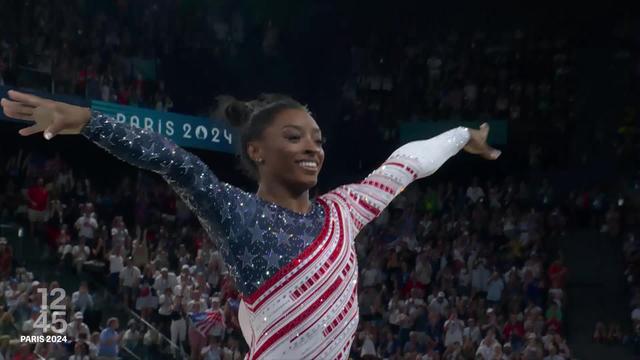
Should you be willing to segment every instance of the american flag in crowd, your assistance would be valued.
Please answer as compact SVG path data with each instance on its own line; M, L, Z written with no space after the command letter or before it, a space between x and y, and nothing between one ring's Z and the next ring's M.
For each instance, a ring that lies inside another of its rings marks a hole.
M191 320L194 326L199 332L205 336L207 336L210 330L215 326L225 326L225 322L223 314L219 311L208 311L204 312L195 313L190 315Z

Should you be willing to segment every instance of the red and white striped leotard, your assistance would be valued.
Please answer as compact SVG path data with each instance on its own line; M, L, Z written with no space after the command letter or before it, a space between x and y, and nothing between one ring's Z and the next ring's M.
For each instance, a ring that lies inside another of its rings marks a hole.
M428 140L411 142L399 148L375 171L360 183L343 186L323 195L318 199L325 208L324 226L318 237L300 254L241 302L239 316L242 332L251 349L246 359L347 359L358 323L357 270L357 260L353 241L360 230L373 219L412 181L432 174L448 159L459 151L468 141L470 132L465 128L457 128Z

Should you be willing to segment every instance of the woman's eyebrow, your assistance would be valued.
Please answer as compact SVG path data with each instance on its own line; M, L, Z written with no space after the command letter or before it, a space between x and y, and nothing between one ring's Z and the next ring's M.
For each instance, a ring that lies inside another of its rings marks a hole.
M305 130L301 127L301 126L289 124L282 126L282 130L286 129L287 128L292 128L296 130L303 131ZM313 128L312 131L312 133L321 133L321 130L318 128Z
M296 130L302 131L302 128L299 126L295 125L291 125L287 124L289 125L284 125L282 128L283 130L287 128L292 128Z

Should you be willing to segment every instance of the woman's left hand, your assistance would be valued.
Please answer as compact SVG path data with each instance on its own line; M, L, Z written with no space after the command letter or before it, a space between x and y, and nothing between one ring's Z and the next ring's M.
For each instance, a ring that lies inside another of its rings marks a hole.
M469 129L470 134L470 138L467 144L465 145L464 150L469 153L479 155L488 160L495 160L501 155L501 151L493 148L486 143L490 127L487 123L483 123L479 130L473 129Z

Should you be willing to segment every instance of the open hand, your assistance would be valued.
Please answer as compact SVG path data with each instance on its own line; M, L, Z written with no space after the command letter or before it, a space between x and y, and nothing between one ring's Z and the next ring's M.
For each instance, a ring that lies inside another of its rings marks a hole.
M44 132L44 137L48 140L58 134L79 134L90 119L91 114L90 109L61 102L50 100L33 95L10 90L8 93L10 99L3 98L0 103L6 116L17 119L36 123L18 131L23 136L27 136L41 132Z
M483 123L479 130L473 129L469 129L470 134L470 138L467 144L464 148L466 152L479 155L486 159L491 160L495 160L501 155L501 151L491 147L486 143L490 127L487 123Z

